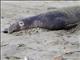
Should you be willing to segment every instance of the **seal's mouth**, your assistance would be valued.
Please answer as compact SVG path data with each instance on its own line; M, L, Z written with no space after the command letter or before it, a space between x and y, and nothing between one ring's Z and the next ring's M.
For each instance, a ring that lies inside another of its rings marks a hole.
M8 29L6 28L1 32L6 33L8 33Z
M12 34L10 33L17 32L15 30L11 31L10 32L8 28L5 29L1 32L6 33Z
M8 33L8 31L3 31L3 33Z

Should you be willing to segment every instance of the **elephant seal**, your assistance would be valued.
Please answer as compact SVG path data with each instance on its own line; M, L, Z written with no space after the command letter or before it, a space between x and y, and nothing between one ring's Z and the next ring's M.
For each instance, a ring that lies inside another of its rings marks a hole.
M55 30L68 29L78 25L78 24L80 21L80 6L70 6L72 7L68 7L58 8L53 11L47 12L48 13L43 13L38 15L25 18L22 19L12 24L6 29L2 32L6 33L10 33L21 30L33 28L37 28L37 27L51 30Z

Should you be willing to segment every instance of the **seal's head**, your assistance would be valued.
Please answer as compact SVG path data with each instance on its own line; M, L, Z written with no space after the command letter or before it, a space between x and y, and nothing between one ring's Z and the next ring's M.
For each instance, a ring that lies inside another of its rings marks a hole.
M9 27L4 29L3 32L4 33L11 33L21 30L24 25L23 21L18 21L20 22L16 22L11 24L10 25Z

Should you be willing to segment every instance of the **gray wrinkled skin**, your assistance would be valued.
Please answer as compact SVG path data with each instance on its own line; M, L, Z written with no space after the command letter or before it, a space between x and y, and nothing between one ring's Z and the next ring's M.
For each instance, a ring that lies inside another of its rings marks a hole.
M26 18L25 18L19 21L14 23L8 27L8 28L3 31L5 33L10 33L21 30L25 29L34 28L38 28L36 27L43 28L51 30L57 30L64 29L68 29L72 27L77 26L80 21L80 6L76 6L74 7L67 7L56 9L53 11L49 12L34 16Z

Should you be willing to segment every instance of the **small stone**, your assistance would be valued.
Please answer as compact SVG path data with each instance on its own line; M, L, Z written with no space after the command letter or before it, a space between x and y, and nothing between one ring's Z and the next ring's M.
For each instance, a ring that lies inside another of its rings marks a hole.
M61 56L56 56L52 59L55 60L63 60L63 57Z
M26 45L24 44L18 44L18 47L24 47Z
M65 47L64 52L66 54L72 54L72 50L68 48Z
M29 60L28 57L24 57L24 60Z

